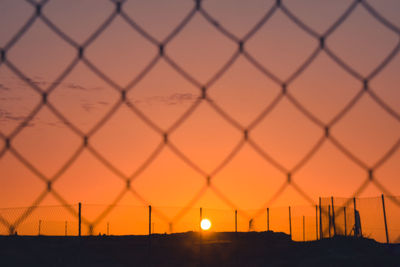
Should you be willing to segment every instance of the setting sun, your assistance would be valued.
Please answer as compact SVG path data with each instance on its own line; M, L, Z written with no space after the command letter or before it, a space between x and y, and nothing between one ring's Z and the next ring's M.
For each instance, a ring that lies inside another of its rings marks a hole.
M201 222L201 229L204 230L208 230L211 228L211 224L212 225L210 220L208 219L203 219Z

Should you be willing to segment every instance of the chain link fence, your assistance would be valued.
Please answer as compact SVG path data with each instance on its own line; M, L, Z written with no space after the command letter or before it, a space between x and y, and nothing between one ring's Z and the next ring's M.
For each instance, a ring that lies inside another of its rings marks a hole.
M321 220L320 225L323 237L327 238L335 235L362 236L374 239L380 242L387 242L398 243L400 239L399 230L399 225L397 217L400 211L400 207L392 203L398 202L398 197L381 195L383 197L367 198L356 198L352 199L340 198L325 198L321 199ZM356 220L359 220L359 229L355 230ZM356 212L360 215L355 215Z
M26 117L9 133L0 133L3 145L0 149L0 160L8 154L12 155L43 183L43 190L29 208L11 212L9 216L6 211L2 211L0 221L4 232L12 233L30 220L39 222L36 226L26 226L27 233L37 228L44 208L39 208L45 197L51 195L63 206L65 214L55 218L54 234L60 235L67 228L67 235L76 233L77 210L54 186L80 157L84 152L88 152L112 173L125 183L110 205L93 207L83 214L83 223L88 226L88 233L107 232L104 225L107 217L111 212L124 214L124 207L119 205L122 198L128 194L132 194L146 206L152 204L135 189L135 181L146 169L151 168L153 163L163 150L167 149L204 179L204 186L172 217L166 216L167 212L160 208L154 207L154 217L170 227L159 227L160 223L155 222L155 232L167 232L187 217L198 216L195 207L197 201L210 189L217 197L246 219L243 228L247 228L250 219L265 218L266 207L272 207L278 197L290 187L313 206L306 218L307 229L315 227L308 218L315 210L318 201L312 197L300 186L296 177L299 171L311 161L324 143L328 142L364 172L365 178L363 182L351 195L358 196L372 183L385 195L393 195L380 181L381 177L376 177L376 170L385 164L399 150L400 138L373 164L366 163L359 155L353 153L332 134L332 130L360 101L361 97L368 97L383 109L382 110L399 124L400 114L375 92L371 83L398 55L400 48L400 28L384 17L367 1L352 1L341 15L324 32L319 33L305 23L280 0L275 1L260 20L242 36L237 36L211 15L200 0L193 1L192 8L174 29L164 39L159 40L142 27L124 9L125 1L112 0L113 10L97 29L88 36L84 42L77 42L46 15L46 7L51 1L41 1L27 0L31 8L31 14L25 23L0 49L0 69L7 69L22 81L41 99ZM218 188L213 182L214 177L230 164L246 144L286 178L275 192L259 210L248 211L238 208L222 188ZM324 122L297 99L290 89L292 85L322 53L328 57L359 84L359 90L330 121ZM119 85L86 55L92 44L104 33L118 17L128 24L131 29L147 40L149 46L153 46L157 51L150 62L125 86ZM356 9L363 9L378 23L397 36L397 45L365 76L351 66L331 49L329 39L352 15ZM91 142L94 135L101 130L123 106L131 111L159 137L158 145L136 170L128 176L103 155ZM210 90L232 67L239 58L244 59L264 75L267 79L280 88L280 91L251 122L245 125L241 123L232 116L210 96ZM317 42L316 47L288 78L282 79L275 74L273 69L268 69L253 55L246 48L247 44L271 19L278 11L293 23L311 39ZM252 137L253 130L275 110L284 99L288 102L314 125L320 129L320 137L297 163L289 168L273 156ZM179 74L185 80L198 90L199 97L194 98L189 107L170 127L164 128L155 122L137 106L136 102L127 97L160 62L164 62ZM238 143L232 147L229 153L210 171L205 170L180 149L170 138L184 123L194 116L202 103L208 104L226 123L231 125L242 137ZM71 120L51 101L51 97L58 89L60 85L76 67L81 62L94 74L119 94L119 97L104 116L90 129L84 131ZM168 52L169 44L186 29L195 16L201 16L212 27L238 48L212 77L205 82L200 81L177 62ZM52 176L45 175L43 170L37 168L28 157L13 145L15 139L23 133L26 128L45 107L69 130L81 140L75 151ZM69 64L54 81L43 85L34 81L17 66L7 55L39 20L44 23L48 29L62 39L65 44L75 51L75 56L71 59ZM388 197L389 210L400 206L399 198ZM125 233L124 228L129 226L111 225L113 233ZM351 210L352 198L341 201L340 206ZM50 222L43 221L40 227L44 230ZM134 217L124 217L123 221L136 221ZM304 218L294 212L294 221ZM340 212L335 214L336 220L342 220ZM142 225L136 227L146 229L146 220ZM58 207L54 214L60 214ZM277 220L271 220L272 225Z

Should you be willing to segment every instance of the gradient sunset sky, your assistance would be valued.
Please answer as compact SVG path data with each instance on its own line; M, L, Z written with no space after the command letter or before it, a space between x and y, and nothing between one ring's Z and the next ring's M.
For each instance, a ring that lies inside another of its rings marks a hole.
M242 53L222 76L208 87L209 80L238 52L238 44L224 35L204 17L204 13L196 12L190 20L164 47L165 54L199 84L199 88L174 69L165 57L158 58L151 70L127 92L126 97L135 108L147 116L156 127L151 126L124 104L89 138L89 144L123 175L128 176L137 171L155 151L161 150L152 161L131 183L132 188L149 204L165 207L184 207L201 191L201 196L191 205L225 209L230 205L243 209L257 209L265 206L304 205L323 196L351 197L368 178L368 169L373 168L400 139L400 53L396 52L400 41L400 0L370 0L356 6L350 15L325 39L325 46L361 76L357 79L336 62L323 49L301 74L287 84L287 92L323 125L328 125L364 87L363 81L392 53L396 53L387 65L369 80L369 89L391 109L391 113L381 107L368 93L364 93L353 107L330 128L330 134L367 167L361 168L326 138L309 161L294 171L291 179L297 188L290 185L272 202L268 202L287 181L287 176L325 135L324 128L304 115L287 96L283 96L270 112L260 120L255 120L282 92L282 85L266 75ZM20 162L6 147L6 138L12 135L11 146L45 176L51 179L84 142L45 105L15 137L12 133L42 101L42 96L29 85L34 85L44 91L56 84L47 101L85 135L121 100L121 94L80 60L63 80L54 85L54 81L77 57L77 49L56 34L38 17L15 44L9 47L9 43L36 11L33 5L25 1L0 0L0 48L7 48L6 59L29 79L21 80L5 61L0 66L0 199L0 207L23 207L31 205L47 188L47 184ZM84 57L115 83L115 87L126 88L159 54L159 47L151 41L162 43L196 6L191 0L147 1L126 1L122 6L123 12L153 39L147 39L118 14L98 37L85 48ZM244 43L244 51L283 83L320 47L320 41L295 24L284 11L289 11L317 34L322 36L355 1L310 1L284 0L271 17ZM93 155L90 149L84 148L82 153L52 185L52 189L69 203L110 204L126 189L126 183ZM41 11L46 18L79 46L84 44L117 7L112 1L54 0L45 4ZM203 0L201 8L221 26L240 40L276 5L276 1L261 1ZM393 195L400 195L400 148L373 172L374 179ZM231 161L211 177L210 183L220 194L207 187L207 178L244 139L244 129L249 129L248 136L263 152L258 151L248 142L244 142ZM199 168L201 173L181 159L164 141L163 136L188 109L195 105L195 110L167 136L172 145ZM119 200L118 204L143 205L143 201L129 192ZM360 196L378 196L383 191L372 183L361 192ZM373 17L366 7L371 6L391 24L392 28ZM40 201L40 205L60 204L50 192ZM265 152L285 170L280 170L261 156ZM215 110L215 105L236 121L230 122ZM207 86L208 101L202 99L201 86ZM295 188L304 192L309 199L303 197Z

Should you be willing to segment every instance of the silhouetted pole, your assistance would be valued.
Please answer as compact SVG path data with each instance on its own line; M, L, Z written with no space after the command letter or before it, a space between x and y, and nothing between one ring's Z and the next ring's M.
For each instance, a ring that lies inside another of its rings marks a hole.
M269 208L267 208L267 228L268 232L270 229L269 218L270 220L269 213Z
M334 236L336 236L336 232L335 217L334 202L333 196L331 196L332 213L332 222L333 226Z
M237 210L235 210L235 233L237 233Z
M315 219L316 227L316 240L318 240L318 205L316 205L315 207L315 211L316 221Z
M203 216L202 211L202 207L200 207L200 231L199 235L200 239L199 250L199 265L202 266L203 266L202 257L203 252L202 249L203 242L202 241L202 231L201 224Z
M329 218L329 222L328 226L329 224L329 228L328 235L329 233L329 238L331 238L331 210L330 212L331 208L330 210L330 205L328 205L328 210Z
M356 208L356 199L354 196L353 200L354 214L354 237L357 237L358 232L358 228L356 226L357 219L356 212L357 211Z
M202 211L202 207L200 207L200 233L202 230L201 225L202 217L203 219Z
M38 227L38 234L40 237L41 233L41 220L39 220Z
M289 205L289 227L290 237L292 240L292 232L291 217L291 208Z
M383 212L384 220L385 227L386 239L387 243L389 243L389 238L387 225L386 212L385 207L384 196L383 194L381 195L382 201Z
M344 212L344 229L345 227L344 233L345 231L344 235L347 236L347 218L346 211L346 207L343 208Z
M151 246L152 248L151 239L151 218L152 208L150 204L148 207L148 232L149 230L148 235L148 247L149 259L149 263L150 263L152 258L151 255Z
M81 234L81 202L79 202L78 207L78 235L80 238Z
M107 222L107 236L109 236L109 222Z
M321 197L319 197L319 218L320 234L320 239L323 239L323 234L322 223L322 219L321 212L322 214L321 201Z
M148 208L149 217L148 221L149 221L148 225L149 237L152 233L151 229L152 221L152 207L150 204Z
M65 221L65 236L67 236L67 221Z
M305 240L305 216L303 216L303 243Z

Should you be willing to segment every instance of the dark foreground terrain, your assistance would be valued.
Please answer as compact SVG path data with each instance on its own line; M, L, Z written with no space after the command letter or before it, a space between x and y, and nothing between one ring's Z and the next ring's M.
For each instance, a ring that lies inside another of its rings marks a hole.
M286 234L269 232L231 233L206 233L200 238L199 233L189 233L166 235L153 235L150 244L147 236L99 236L76 238L78 237L50 237L4 236L0 237L0 266L136 266L268 266L390 266L400 266L400 244L391 245L381 244L369 239L357 239L340 237L311 242L293 242Z

